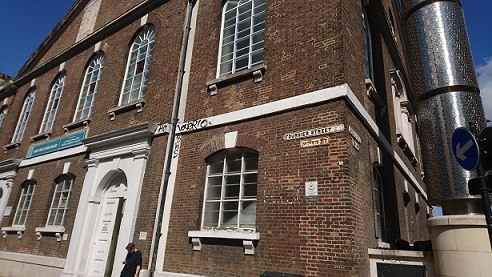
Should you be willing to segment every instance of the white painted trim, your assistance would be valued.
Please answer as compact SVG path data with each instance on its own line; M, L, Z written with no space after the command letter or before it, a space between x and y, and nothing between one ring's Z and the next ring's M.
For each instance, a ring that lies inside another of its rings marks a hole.
M156 271L154 274L155 277L204 277L206 276L198 275L184 274L180 273L168 272L160 272Z
M63 268L65 263L65 259L58 258L45 256L34 255L17 253L13 252L6 252L0 251L0 260L6 260L13 261L26 264L34 264L51 267Z
M252 119L290 110L343 98L352 106L375 139L379 141L387 153L388 153L402 173L427 203L428 200L427 195L416 179L395 150L388 141L377 125L347 84L343 84L338 86L327 88L280 100L236 111L194 121L199 122L207 121L207 124L196 124L197 128L193 129L187 128L181 132L179 126L190 126L189 122L182 123L178 125L177 134L183 134L188 132L200 130Z
M66 162L64 165L63 174L67 174L68 173L70 168L71 162Z
M83 153L87 151L87 147L85 145L81 145L79 146L55 152L40 156L28 159L25 159L20 162L19 167L19 168L33 165L46 162L49 161L66 157Z
M189 231L188 233L188 237L193 238L195 237L200 238L217 238L229 239L252 240L259 240L260 238L260 233L252 232L246 232L219 230L204 230L200 231Z
M44 227L39 227L35 228L35 232L50 233L64 233L65 231L65 227L63 226L46 226Z
M236 145L238 132L236 131L232 132L229 132L224 135L225 143L225 148L234 148Z
M277 113L300 108L306 106L329 101L347 96L349 92L352 93L348 85L344 84L339 86L324 89L272 102L244 109L207 118L208 124L200 129L215 127L236 122L243 121ZM176 133L181 134L192 131L199 130L197 129L188 129L181 131L179 127ZM188 125L188 121L179 125L178 126Z
M9 226L3 227L2 226L1 231L12 232L24 232L26 229L25 225L12 225L14 226Z

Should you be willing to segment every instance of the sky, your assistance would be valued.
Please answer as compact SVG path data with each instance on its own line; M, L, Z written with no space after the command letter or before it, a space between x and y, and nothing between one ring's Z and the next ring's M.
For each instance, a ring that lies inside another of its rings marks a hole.
M45 1L33 0L17 0L9 4L7 9L2 10L0 17L0 73L14 76L45 38L53 29L77 0L49 0ZM486 118L492 120L492 0L462 0L463 7L472 53Z

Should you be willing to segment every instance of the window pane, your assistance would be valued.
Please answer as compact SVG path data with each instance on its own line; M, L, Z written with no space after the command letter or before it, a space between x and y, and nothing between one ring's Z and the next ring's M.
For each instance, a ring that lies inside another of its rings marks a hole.
M236 71L247 68L248 66L248 58L246 55L246 57L239 59L236 61Z
M224 75L230 73L232 73L232 61L229 62L221 64L221 68L220 75Z
M259 63L263 61L263 53L262 51L254 54L253 53L252 59L252 63L253 65Z
M248 174L243 176L243 187L244 185L243 193L243 197L256 197L257 193L257 174L255 173L253 174Z
M219 202L210 202L212 203L207 203L205 204L204 223L203 222L204 227L218 227L219 214L220 204Z
M236 159L234 160L228 160L227 163L226 172L239 172L241 169L241 159Z
M240 228L255 228L256 220L256 202L254 201L244 201L242 203L240 221Z
M238 202L236 201L226 201L228 202L224 202L223 207L222 226L225 227L239 227L237 226L238 216Z
M209 177L208 181L207 194L207 200L219 200L221 196L222 184L222 176L218 176L220 177Z

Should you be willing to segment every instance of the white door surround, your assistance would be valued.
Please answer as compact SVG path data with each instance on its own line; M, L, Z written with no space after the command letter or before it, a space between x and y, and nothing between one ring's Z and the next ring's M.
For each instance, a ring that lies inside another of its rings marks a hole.
M147 161L150 151L150 146L156 126L146 123L115 131L86 139L82 142L91 150L87 162L88 166L77 211L64 270L60 276L103 276L109 254L114 252L114 259L113 276L118 276L123 266L122 262L126 255L125 245L133 239L135 230L135 223L138 211L141 189ZM101 236L102 232L108 232L112 233L118 208L108 208L108 205L114 207L117 201L119 206L124 201L121 212L122 213L119 230L115 237L116 243L115 251L111 250L111 243L107 237ZM95 262L96 258L100 262Z
M0 162L0 222L1 222L5 211L12 187L16 174L18 166L21 160L15 159L11 159Z

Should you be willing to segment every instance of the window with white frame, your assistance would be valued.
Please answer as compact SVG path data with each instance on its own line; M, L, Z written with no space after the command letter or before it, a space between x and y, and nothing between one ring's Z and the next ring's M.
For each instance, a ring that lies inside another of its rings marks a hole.
M367 14L364 8L362 10L363 38L364 48L364 53L365 71L366 79L368 79L374 82L373 64L372 51L371 35L369 22Z
M33 87L29 92L27 96L24 101L23 107L20 115L18 121L12 140L12 143L20 142L22 139L29 117L34 101L36 93L36 91Z
M68 209L69 200L71 195L73 183L74 179L72 175L66 175L61 176L55 180L55 190L53 196L50 210L47 223L47 226L63 226Z
M155 38L155 29L153 25L146 25L138 34L135 38L131 46L126 69L124 81L119 104L122 105L128 104L136 101L142 99L145 95L147 87L147 83Z
M227 0L223 7L221 40L219 50L218 73L218 77L233 73L243 69L246 69L263 62L265 19L265 12L266 0Z
M66 80L66 74L63 73L58 76L53 85L51 91L50 96L46 110L43 119L40 132L41 133L47 132L51 130L54 122L59 105Z
M35 187L35 182L31 181L28 181L23 184L20 198L17 207L13 222L13 225L25 225L28 213L30 208Z
M94 102L103 66L104 60L104 53L100 53L94 56L87 67L80 95L74 120L75 121L83 120L89 118Z
M385 242L386 240L385 214L384 205L383 182L382 176L377 168L373 168L373 175L374 204L375 216L375 222L376 236L380 242Z
M256 212L257 190L258 168L258 153L245 149L238 149L234 148L219 153L208 160L207 175L202 221L202 228L241 229L255 229L256 225Z
M8 111L8 107L4 105L0 110L0 127L1 129L5 121Z

